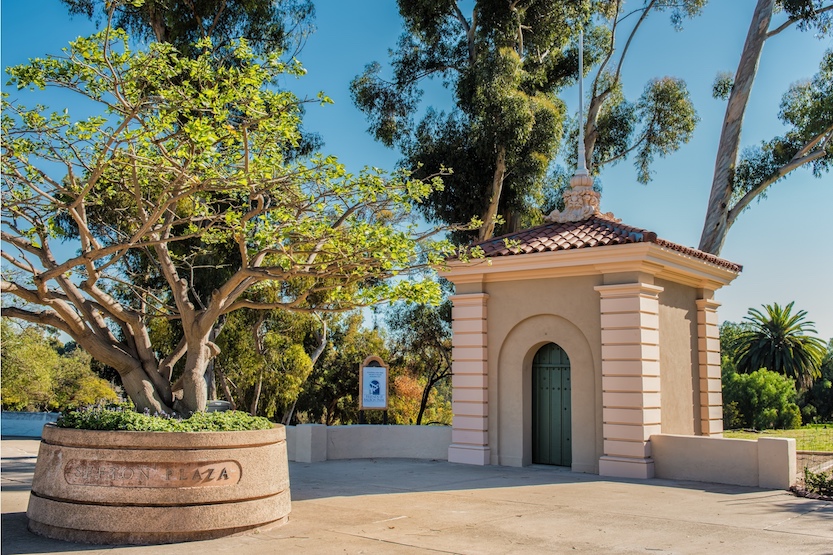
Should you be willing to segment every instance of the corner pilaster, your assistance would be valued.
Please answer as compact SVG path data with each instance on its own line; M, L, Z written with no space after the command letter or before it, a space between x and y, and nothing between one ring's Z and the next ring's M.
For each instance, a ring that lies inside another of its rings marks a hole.
M448 451L448 462L481 465L488 465L490 460L490 449L488 443L488 369L487 346L487 306L488 293L470 293L452 296L452 327L453 331L452 350L452 408L453 412L452 441Z
M721 304L709 299L697 299L697 322L700 388L700 408L701 434L707 436L722 437L723 427L723 414L719 328L717 309Z
M594 287L601 294L602 384L604 453L599 462L599 475L643 479L654 476L654 462L650 455L650 435L661 433L660 360L659 335L659 295L664 288L650 284L637 282Z

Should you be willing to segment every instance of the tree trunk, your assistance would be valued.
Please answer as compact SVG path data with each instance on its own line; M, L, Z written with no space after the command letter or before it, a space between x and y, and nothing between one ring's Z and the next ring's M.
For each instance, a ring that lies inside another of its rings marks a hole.
M119 373L125 392L134 404L137 411L142 412L146 410L152 414L157 413L173 414L174 409L165 403L159 394L153 383L139 367L138 362L135 368L125 371L118 369Z
M506 166L505 162L506 150L505 146L499 146L498 149L495 169L488 206L482 219L483 223L479 231L478 239L481 241L489 239L494 235L495 222L495 218L498 212L498 206L500 201L502 189L506 171Z
M431 390L434 386L436 382L429 379L426 385L423 390L418 415L416 421L416 425L421 425L423 416L426 409Z
M230 410L237 410L237 405L234 399L234 396L232 392L229 384L221 367L221 365L215 364L214 367L215 372L223 391L226 398L230 404Z
M174 412L170 383L167 379L158 374L158 368L149 360L144 366L136 353L126 353L124 346L105 341L93 334L78 334L71 337L95 359L114 368L120 376L124 390L139 412L147 410L151 413L165 413L170 414ZM151 372L157 372L156 376L152 376Z
M161 43L167 42L168 37L167 28L164 21L164 15L156 9L153 2L151 2L147 5L149 22L157 41Z
M215 371L216 357L212 357L208 363L205 374L205 379L207 391L207 399L212 400L217 400L217 381ZM209 341L213 343L215 342L217 337L221 331L225 321L224 318L214 326L213 326L209 335Z
M209 342L207 336L197 345L189 345L185 363L185 368L181 380L183 396L180 402L179 412L187 416L191 413L205 411L208 392L204 375L209 362L216 354L217 347Z
M258 376L258 377L253 394L253 397L250 406L249 413L253 416L257 416L257 411L260 395L262 390L263 374L262 369Z
M728 218L733 190L734 174L739 148L744 115L756 74L762 50L770 24L775 0L758 0L744 45L727 106L716 158L714 176L699 247L702 251L718 255L722 248L730 225Z
M252 333L256 351L259 355L262 362L265 355L265 347L263 341L265 331L263 327L267 317L267 313L261 312L257 320L252 329ZM250 413L253 417L257 415L257 407L259 402L259 398L262 391L262 386L265 368L261 366L254 392L252 401L250 405ZM261 365L265 364L261 362Z

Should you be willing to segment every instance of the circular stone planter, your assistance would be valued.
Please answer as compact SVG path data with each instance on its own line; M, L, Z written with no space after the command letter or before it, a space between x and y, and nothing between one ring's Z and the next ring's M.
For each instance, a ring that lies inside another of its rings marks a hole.
M269 430L226 432L141 432L65 429L49 424L44 427L28 507L29 530L40 535L68 541L104 544L156 544L209 539L284 524L291 509L285 427L278 425Z

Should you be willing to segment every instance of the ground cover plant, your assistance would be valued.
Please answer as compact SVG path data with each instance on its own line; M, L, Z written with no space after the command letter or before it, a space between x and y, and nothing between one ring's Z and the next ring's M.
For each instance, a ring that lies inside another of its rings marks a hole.
M240 411L197 412L187 418L183 418L166 414L152 414L148 411L141 413L134 411L132 405L122 405L100 406L68 411L60 416L56 423L57 427L90 430L126 431L175 432L209 432L255 430L270 429L275 425L264 417L256 417Z

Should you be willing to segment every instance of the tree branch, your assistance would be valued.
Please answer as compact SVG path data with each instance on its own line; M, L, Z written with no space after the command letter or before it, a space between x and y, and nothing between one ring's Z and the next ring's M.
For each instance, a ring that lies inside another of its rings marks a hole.
M780 167L768 177L747 192L728 212L727 218L728 226L731 226L742 211L758 196L769 186L796 169L815 160L822 158L827 155L825 149L819 149L809 154L799 157L798 154L786 164Z
M782 32L800 20L801 19L791 18L784 23L775 29L769 32L764 36L768 39ZM815 12L816 14L820 14L828 11L833 10L833 4L828 6L824 7Z

